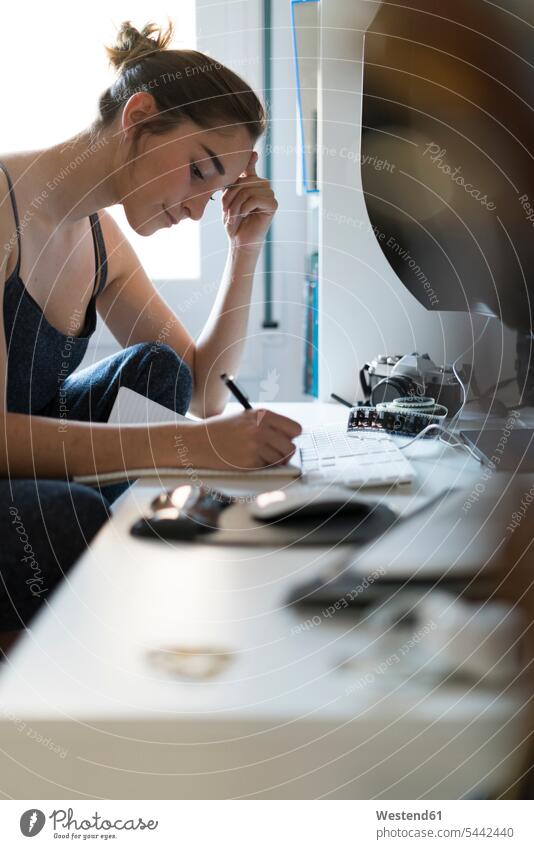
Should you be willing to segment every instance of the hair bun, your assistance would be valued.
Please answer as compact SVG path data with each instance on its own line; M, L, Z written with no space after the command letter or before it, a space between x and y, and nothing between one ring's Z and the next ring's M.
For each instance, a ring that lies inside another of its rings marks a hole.
M153 23L146 24L140 31L133 26L130 21L125 21L121 25L114 45L106 48L110 63L120 72L147 57L165 49L173 37L173 26L170 22L165 30Z

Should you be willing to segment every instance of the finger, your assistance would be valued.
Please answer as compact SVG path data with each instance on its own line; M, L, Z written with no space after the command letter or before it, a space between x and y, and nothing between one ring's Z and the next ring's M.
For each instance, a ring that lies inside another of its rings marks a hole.
M245 217L254 211L259 212L267 212L273 215L277 208L276 202L273 197L266 198L262 198L253 192L248 195L244 195L243 199L239 198L232 206L229 212L232 217Z
M273 466L278 465L283 461L278 451L273 448L268 444L265 444L259 448L260 457L265 466Z
M238 192L237 192L233 199L230 203L226 204L226 211L230 213L230 215L235 215L236 210L240 207L244 200L248 200L249 197L252 197L253 191L252 189L242 189Z
M257 201L253 198L244 203L241 207L238 214L241 219L245 218L254 212L261 212L265 210L258 205Z
M258 186L258 187L264 185L268 187L270 186L270 181L260 176L256 173L249 174L245 171L243 171L234 183L228 185L223 191L226 192L237 190L247 185Z
M252 187L257 191L262 191L263 188L262 183L264 183L266 188L271 192L269 181L265 181L260 178L258 181L252 181L249 179L245 182L237 183L224 191L222 195L222 199L223 207L226 208L232 203L235 198L241 191L249 189Z
M230 205L227 209L227 213L232 217L240 214L241 206L247 201L255 196L254 190L249 190L247 191L241 191L235 199Z
M234 235L243 220L242 216L238 215L233 215L227 214L225 217L225 224L228 235Z
M248 190L248 184L244 184L233 188L227 191L223 196L222 201L223 209L228 210L244 190Z
M296 447L289 438L277 431L271 430L267 438L267 441L270 447L276 451L278 456L278 462L283 464L288 462L295 452L296 451Z
M246 217L252 213L265 213L274 214L278 206L272 202L259 203L256 196L243 203L239 211L239 215L243 218Z
M223 210L223 214L227 220L234 219L239 216L240 209L242 204L244 200L248 200L252 196L249 192L245 197L241 198L240 195L230 206Z
M260 194L256 189L250 191L241 193L231 206L229 211L231 215L244 217L253 211L262 212L267 212L273 215L279 206L272 192Z
M265 420L267 425L280 431L293 439L302 433L302 428L300 424L289 418L271 411L264 411Z

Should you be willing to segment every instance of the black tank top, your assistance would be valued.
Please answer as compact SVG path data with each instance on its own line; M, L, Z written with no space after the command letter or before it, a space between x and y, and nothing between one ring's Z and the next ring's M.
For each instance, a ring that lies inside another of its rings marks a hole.
M89 340L96 327L96 298L103 289L107 278L107 257L98 212L89 216L94 245L96 270L92 295L85 316L73 315L70 335L60 332L48 322L40 307L29 293L20 277L21 253L21 230L15 196L10 176L4 164L0 161L0 168L6 176L15 220L18 246L17 263L12 273L5 282L3 304L4 325L7 351L7 410L11 412L38 414L59 391L63 382L80 364L86 352Z

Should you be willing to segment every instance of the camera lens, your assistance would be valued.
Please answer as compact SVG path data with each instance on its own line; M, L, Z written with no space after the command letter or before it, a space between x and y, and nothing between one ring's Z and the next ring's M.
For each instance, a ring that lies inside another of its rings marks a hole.
M395 375L383 379L377 383L371 392L370 400L373 406L374 404L393 401L398 398L413 395L417 393L417 388L415 384L409 377L401 375Z

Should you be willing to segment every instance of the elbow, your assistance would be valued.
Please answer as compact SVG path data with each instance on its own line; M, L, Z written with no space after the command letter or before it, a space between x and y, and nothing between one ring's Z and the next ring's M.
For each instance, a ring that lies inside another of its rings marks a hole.
M210 418L222 414L226 406L224 402L218 403L213 403L206 399L203 403L193 400L192 401L189 408L189 412L193 415L203 419Z
M225 403L220 403L222 404L208 405L206 408L204 417L209 418L215 416L220 415L224 412L225 408Z
M203 388L199 391L196 384L194 384L195 387L191 399L189 407L189 412L193 415L203 419L219 415L223 413L226 405L226 398L225 394L221 397L211 397L207 396Z
M210 393L206 391L206 386L205 381L199 381L194 378L193 383L193 390L189 407L189 412L196 417L204 419L222 414L225 410L227 398L227 392L221 382L221 387L214 387L220 391Z

